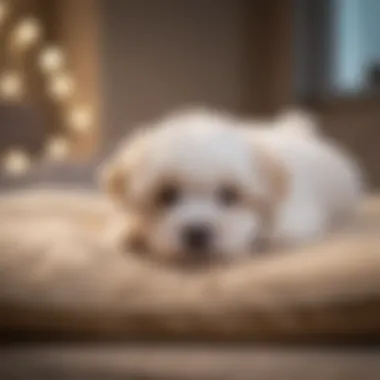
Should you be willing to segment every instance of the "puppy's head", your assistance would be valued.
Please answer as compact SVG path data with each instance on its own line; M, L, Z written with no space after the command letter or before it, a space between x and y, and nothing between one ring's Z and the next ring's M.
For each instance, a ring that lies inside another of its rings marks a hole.
M103 182L107 191L134 221L133 233L129 232L129 242L142 244L147 253L159 259L186 261L231 260L249 254L255 250L257 243L269 237L276 207L284 192L285 177L281 166L273 157L251 143L239 130L234 128L231 121L219 115L203 114L190 114L179 116L174 116L164 120L152 130L143 131L128 141L107 164L103 173Z

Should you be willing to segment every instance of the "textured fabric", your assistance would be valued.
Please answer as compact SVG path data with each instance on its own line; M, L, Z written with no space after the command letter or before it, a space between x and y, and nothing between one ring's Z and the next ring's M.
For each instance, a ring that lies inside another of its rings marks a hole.
M102 231L114 211L100 194L71 190L36 189L0 196L0 330L47 332L87 338L155 338L253 340L301 340L346 339L380 335L380 198L371 195L363 204L358 216L351 225L320 243L290 252L274 252L225 268L207 268L197 272L178 268L160 267L130 253L124 253L106 245L102 238Z

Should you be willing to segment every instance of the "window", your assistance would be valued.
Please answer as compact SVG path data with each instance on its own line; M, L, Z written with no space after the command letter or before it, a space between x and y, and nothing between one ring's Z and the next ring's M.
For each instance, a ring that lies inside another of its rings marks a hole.
M297 63L296 72L298 95L302 97L355 97L376 95L380 89L380 2L376 0L296 0L297 16L296 28L297 48Z

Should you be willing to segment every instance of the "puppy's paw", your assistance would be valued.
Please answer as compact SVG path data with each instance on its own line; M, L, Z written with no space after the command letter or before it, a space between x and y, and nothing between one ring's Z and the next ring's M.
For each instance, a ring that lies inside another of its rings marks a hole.
M131 221L127 221L121 218L117 218L107 225L104 235L104 239L108 245L113 247L124 254L136 254L140 255L146 252L146 247L145 240L142 233L140 228L137 228L136 224L132 223Z

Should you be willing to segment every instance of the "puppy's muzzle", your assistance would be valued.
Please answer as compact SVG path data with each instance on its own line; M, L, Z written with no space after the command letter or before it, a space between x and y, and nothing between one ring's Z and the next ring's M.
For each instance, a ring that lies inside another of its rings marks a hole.
M182 244L185 250L194 256L203 254L209 252L213 244L213 236L214 234L211 227L206 224L193 224L195 225L190 225L183 228L181 235Z

